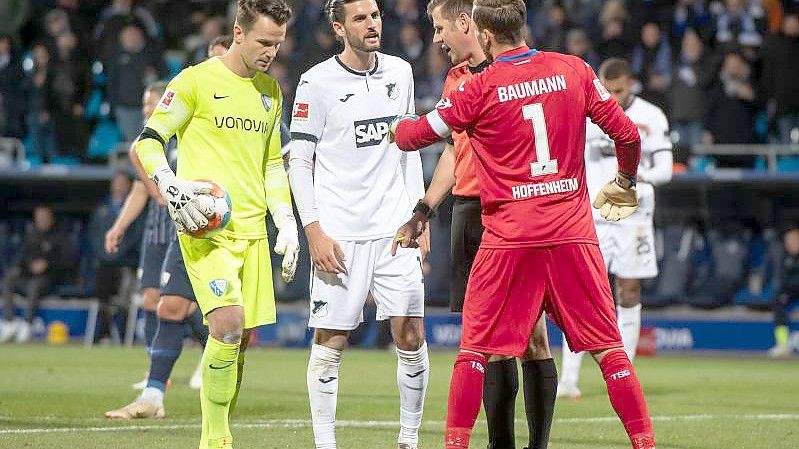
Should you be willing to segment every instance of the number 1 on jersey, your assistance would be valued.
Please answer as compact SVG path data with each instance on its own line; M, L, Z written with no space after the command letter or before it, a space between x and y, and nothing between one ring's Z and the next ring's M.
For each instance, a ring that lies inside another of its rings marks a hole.
M536 155L538 161L530 163L531 169L531 176L536 177L549 174L556 174L558 171L557 159L550 159L550 152L545 119L542 103L535 103L522 106L523 119L532 121Z

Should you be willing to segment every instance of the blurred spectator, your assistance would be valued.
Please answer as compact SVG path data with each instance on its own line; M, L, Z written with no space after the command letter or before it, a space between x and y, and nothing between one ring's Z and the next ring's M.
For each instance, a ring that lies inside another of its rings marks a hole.
M7 35L0 35L0 136L4 136L21 138L25 136L24 125L22 118L24 114L24 100L21 95L24 79L22 67L13 46L12 38Z
M20 31L27 22L29 18L30 8L30 0L5 0L0 3L0 35L6 35L11 36L14 41L19 42L20 35Z
M97 339L110 337L116 341L121 337L118 332L114 333L112 323L118 312L126 310L127 302L134 289L134 269L138 266L140 245L146 217L143 213L128 229L114 254L105 253L104 241L105 235L114 223L132 186L132 178L125 172L117 171L111 181L109 198L96 209L91 217L88 229L89 239L96 258L96 295L102 304L100 332ZM118 293L118 303L112 303L112 296Z
M436 103L440 100L446 75L450 68L450 64L440 47L432 45L428 47L425 55L424 68L421 75L417 76L415 89L415 93L417 100L417 109L419 112L432 110Z
M604 5L600 14L599 19L601 26L601 32L598 37L599 43L597 50L602 60L614 57L625 59L629 59L631 48L631 44L628 38L626 29L629 18L629 16L622 0L607 0Z
M200 31L199 36L195 36L187 45L191 53L190 61L194 64L204 61L208 58L208 50L210 43L220 36L224 34L225 30L225 19L221 17L210 17L205 20L202 25Z
M701 34L708 24L710 19L710 15L706 8L704 0L677 0L673 10L671 39L674 46L680 45L683 40L684 33L691 28L695 32L700 34L700 37L704 38Z
M157 67L159 63L151 58L150 54L145 51L146 40L142 31L137 25L127 25L121 31L119 37L119 47L114 56L108 60L107 70L108 76L108 97L117 122L125 141L133 141L141 131L143 119L141 112L141 101L145 86L157 79Z
M756 94L750 78L751 70L749 65L740 53L730 52L724 58L722 67L715 86L708 94L706 109L706 125L707 131L703 139L705 143L726 144L747 144L755 142L754 121L756 111Z
M773 308L774 314L774 326L775 346L770 349L769 353L770 357L788 357L793 353L789 340L789 322L788 309L791 304L799 301L799 228L793 227L785 232L783 240L783 249L777 261L775 273L775 295Z
M45 16L45 31L47 42L51 51L55 51L56 44L56 40L61 36L72 32L68 15L63 9L52 9Z
M571 21L585 30L589 36L596 36L599 32L597 18L599 15L603 4L603 0L563 0L563 4Z
M313 66L333 56L336 51L336 41L330 28L325 24L315 29L313 33L313 42L306 46L304 51L299 59L300 63L300 72L304 72Z
M747 4L747 0L724 0L723 6L717 13L713 26L715 31L714 36L717 43L724 49L734 49L737 45L750 46L759 46L762 41L762 37L758 28L755 15L759 12L762 16L762 9L758 11L758 7Z
M31 325L38 309L40 299L54 283L63 278L76 264L76 253L65 234L56 224L53 211L49 206L37 206L33 213L33 227L25 237L25 242L18 261L7 270L3 285L4 321L0 336L0 342L7 342L15 338L17 342L28 342L31 337ZM24 288L26 298L30 303L24 315L24 320L15 320L14 294L18 288Z
M50 65L50 56L48 48L44 43L38 42L31 47L31 67L28 71L25 81L25 95L27 102L27 111L26 120L30 145L27 149L28 154L37 157L42 161L48 161L57 155L55 128L51 112L52 74L53 72Z
M672 81L668 98L668 102L671 118L672 129L676 133L678 152L684 154L694 145L701 143L705 113L705 93L712 83L715 75L715 64L713 58L705 48L699 36L694 30L689 28L683 34L681 51L673 66Z
M382 41L384 48L395 50L400 49L401 39L401 31L404 25L409 24L416 27L422 37L428 29L425 25L420 7L416 0L395 0L393 4L388 4L384 10L383 31L383 36ZM422 41L427 41L423 37Z
M571 23L568 18L564 6L558 2L548 7L539 9L539 16L543 17L533 29L535 42L536 46L543 50L563 52L566 44L566 36L568 29L572 27Z
M587 34L582 28L573 28L566 34L566 53L569 54L580 57L591 66L594 71L599 70L600 60L599 56L594 50Z
M136 0L113 0L111 5L104 9L101 14L95 30L95 38L98 58L104 61L113 57L118 50L118 41L123 29L132 24L138 26L140 30L144 32L149 49L155 56L160 56L161 43L158 24L152 15L146 8L136 5Z
M642 85L641 96L645 99L661 107L665 107L665 95L671 81L672 62L671 57L671 48L669 42L661 31L660 25L655 22L646 22L641 29L641 41L633 50L631 61L632 68Z
M211 41L206 49L208 57L216 57L224 55L232 44L232 36L227 34L218 36Z
M55 53L51 55L50 67L51 91L50 104L59 145L58 152L81 158L87 143L85 126L82 120L84 112L84 106L89 90L89 71L85 59L79 50L77 37L71 32L60 35L56 39Z
M784 16L780 34L768 36L762 49L763 73L761 83L763 92L775 104L775 116L779 133L779 140L783 143L799 143L799 90L796 85L799 78L799 10Z
M420 66L424 55L425 43L422 39L418 27L412 23L404 23L400 29L399 45L397 55L409 62L414 69L415 73L421 72Z
M294 29L304 31L296 34L297 46L298 49L305 49L313 45L315 38L315 33L321 28L326 28L328 25L327 19L323 13L323 8L324 0L306 0L296 7L296 20ZM289 27L289 33L292 27Z

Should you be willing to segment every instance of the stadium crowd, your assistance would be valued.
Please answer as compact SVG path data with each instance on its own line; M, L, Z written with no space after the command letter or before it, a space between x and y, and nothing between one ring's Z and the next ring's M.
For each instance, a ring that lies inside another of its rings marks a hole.
M580 55L595 68L609 56L629 58L637 75L640 95L668 111L679 161L686 161L692 146L700 143L743 144L774 142L799 142L799 91L792 86L799 73L799 14L799 3L794 0L678 0L549 0L528 2L528 39L536 48ZM183 67L204 60L208 43L230 27L233 2L214 0L175 2L152 0L12 0L0 5L0 135L22 139L31 162L101 163L115 143L133 141L140 131L142 91L150 81L173 76ZM437 102L448 66L445 55L431 43L431 29L421 0L386 0L383 44L385 51L403 57L414 66L418 109L428 110ZM338 47L323 17L319 0L295 1L296 19L270 73L280 81L289 106L300 73L336 52ZM734 165L752 164L752 158L734 158L727 161Z
M638 79L638 95L662 107L668 114L677 162L686 162L696 144L799 143L799 90L793 85L799 74L799 0L560 0L528 1L527 40L537 48L579 55L596 70L607 57L629 58ZM171 78L184 67L205 60L209 43L229 30L235 3L225 0L167 1L163 0L9 0L0 2L0 136L22 140L29 163L105 164L116 148L126 149L142 129L142 92L154 80ZM748 293L763 298L768 306L780 285L782 246L777 235L751 235L737 228L699 234L691 226L658 229L660 277L645 286L646 305L668 305L692 297L693 305L712 306L729 304ZM121 193L112 192L107 203L100 204L88 227L80 228L67 220L46 227L48 207L36 208L35 226L27 225L28 233L5 239L8 229L0 225L2 259L20 262L3 266L6 320L13 316L12 292L23 290L33 299L27 321L33 318L38 298L46 292L70 296L100 295L109 304L108 286L93 279L117 279L138 262L138 248L109 260L93 241L101 238L118 212ZM383 50L408 60L414 68L417 111L430 110L438 100L450 62L438 46L431 44L431 31L423 0L385 0ZM295 0L295 18L270 74L279 80L285 97L284 119L288 120L299 75L340 50L322 13L320 0ZM427 270L449 265L449 205L443 205L436 225L432 226L432 254ZM80 251L80 263L65 266L57 253L41 270L36 242L49 239L53 231L67 252ZM433 269L425 283L432 304L443 305L448 286L447 269ZM309 266L305 261L291 286L276 283L281 300L306 298ZM423 153L426 182L430 180L438 154ZM751 166L755 157L728 157L719 161L726 165ZM794 298L786 293L779 297L786 308ZM101 326L103 334L111 331L107 320ZM788 316L778 311L778 325ZM690 242L688 256L682 248Z

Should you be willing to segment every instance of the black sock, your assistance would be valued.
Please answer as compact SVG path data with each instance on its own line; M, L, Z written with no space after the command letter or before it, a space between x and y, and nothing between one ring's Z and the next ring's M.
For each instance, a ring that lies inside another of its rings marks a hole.
M171 374L174 365L182 350L184 322L177 322L160 319L158 325L158 329L155 336L150 353L151 361L148 382L147 386L158 388L165 392L167 382Z
M148 351L150 350L158 325L158 319L156 311L144 310L144 317L145 319L144 326L145 344Z
M530 436L529 443L529 449L546 449L549 441L549 435L553 417L557 386L557 372L554 360L550 359L528 361L522 362L525 405Z
M515 411L515 400L518 390L518 375L516 359L511 359L488 363L485 377L483 399L488 424L489 442L488 449L515 449L514 425Z
M197 339L203 348L204 348L208 338L208 327L203 322L203 315L199 308L195 308L195 310L187 317L185 321L190 328L193 336Z

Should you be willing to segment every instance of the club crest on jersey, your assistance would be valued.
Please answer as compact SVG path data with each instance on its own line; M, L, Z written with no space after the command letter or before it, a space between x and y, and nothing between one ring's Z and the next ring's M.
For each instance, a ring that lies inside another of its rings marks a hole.
M447 98L443 98L435 105L436 109L446 109L452 107L452 103L449 97L445 97Z
M261 98L263 106L268 113L271 110L273 102L271 97L270 96L266 94L262 94Z
M390 122L394 119L393 115L388 117L384 117L354 122L355 140L356 147L359 148L380 144L389 132L389 128Z
M610 98L611 94L609 92L605 87L600 81L599 79L595 79L594 78L593 83L600 97L601 101L605 101Z
M216 296L221 297L225 293L227 289L228 281L224 279L215 279L210 281L209 285L212 291Z
M171 90L167 90L163 95L159 102L158 106L164 110L169 110L174 99L175 95L175 91Z
M293 119L302 120L307 120L309 117L309 103L294 103L294 109L292 115Z
M399 97L399 92L397 87L397 83L387 83L385 86L387 90L387 95L389 99L395 100Z

